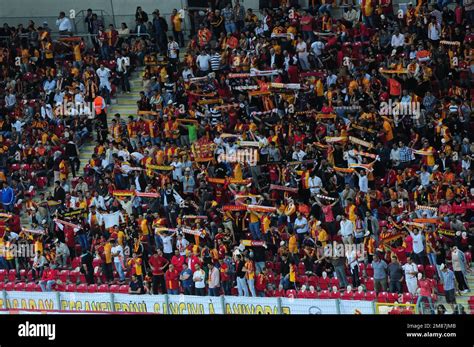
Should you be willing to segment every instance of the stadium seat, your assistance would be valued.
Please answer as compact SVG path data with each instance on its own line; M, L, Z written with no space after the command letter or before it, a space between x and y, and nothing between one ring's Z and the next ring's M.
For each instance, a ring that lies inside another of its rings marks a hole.
M306 271L305 266L303 262L300 262L298 265L298 275L300 275L300 276L305 274Z
M420 273L424 273L424 266L420 264L418 265L417 266L419 274Z
M339 291L333 292L335 291L331 291L329 295L331 299L339 299L341 297L341 293Z
M32 270L28 270L27 273L27 277L26 277L28 282L34 281L33 280L33 272Z
M4 269L1 269L0 272L0 282L4 282L5 278L7 277L8 271Z
M297 298L297 291L293 289L290 289L286 291L286 297L291 298Z
M303 291L305 292L299 291L297 291L296 296L299 299L305 299L309 298L307 296L308 291Z
M27 270L23 269L21 270L20 271L20 280L26 280L27 278Z
M308 291L306 293L306 298L309 299L314 299L318 298L318 292L316 291L312 292Z
M87 292L87 284L83 283L82 283L78 285L76 289L77 291L78 292L83 293Z
M431 265L427 265L425 268L425 274L427 278L433 278L436 272L437 271L435 266Z
M121 285L119 288L119 293L122 293L127 294L129 290L129 285Z
M350 292L344 291L345 292L341 295L341 299L346 300L354 300L355 298L355 294L354 292Z
M339 279L335 278L331 278L330 281L330 285L331 287L336 286L338 288L340 288L340 283Z
M25 291L26 283L24 282L19 282L14 285L14 290L17 291Z
M99 266L101 266L102 262L102 260L100 259L95 258L93 261L93 267L94 269Z
M15 286L13 282L9 282L5 283L5 285L4 289L7 291L11 291L15 290L14 288Z
M36 291L36 284L34 282L30 282L26 284L25 289L27 291L32 292Z
M359 274L363 274L363 273L365 269L365 264L363 263L359 263Z
M402 294L402 302L405 303L412 303L413 301L413 297L411 293L407 292L406 292Z
M363 300L365 299L365 295L366 293L362 291L363 292L357 292L359 291L355 292L353 296L353 300Z
M369 291L373 291L374 289L374 280L371 276L370 278L366 279L365 284L366 290Z
M90 284L89 286L88 284L87 292L92 293L94 293L98 291L98 286L95 284Z
M376 291L368 291L365 296L365 300L369 301L373 301L375 300L377 296L375 292Z
M330 298L330 294L328 290L323 290L319 293L318 297L321 299L328 299Z
M74 270L69 272L69 278L72 283L76 283L80 277L80 273L81 272L77 271Z
M308 281L308 276L302 275L297 277L297 283L300 285L305 285Z
M71 265L73 270L75 270L81 266L81 261L80 257L77 257L73 259Z
M314 286L316 289L318 286L318 277L316 276L310 276L308 279L308 286Z
M12 269L8 271L8 281L12 282L16 281L16 274L17 276L16 270Z
M318 281L320 289L323 290L328 290L330 282L330 281L329 277L323 278L324 277L320 277Z
M366 270L366 275L369 277L373 277L374 272L373 268L371 264L368 264Z
M109 291L112 293L119 293L120 287L119 285L112 285L109 287ZM235 288L236 290L238 289L236 288Z
M0 282L0 290L4 290L5 286L5 282Z
M380 302L387 302L388 300L388 293L386 292L381 292L379 293L378 293L377 297L377 301Z
M472 261L472 253L469 251L467 251L463 254L465 254L466 261L469 265Z
M99 285L98 290L98 292L102 293L106 293L109 292L109 285L105 284L101 284L103 285Z
M73 284L67 284L65 289L67 293L68 292L75 292L77 291L77 287L75 283L71 283Z
M397 302L399 297L398 293L388 293L387 300L387 302L392 303L393 303Z
M67 270L61 270L59 273L59 277L58 277L61 282L66 283L68 281L69 275L69 271Z

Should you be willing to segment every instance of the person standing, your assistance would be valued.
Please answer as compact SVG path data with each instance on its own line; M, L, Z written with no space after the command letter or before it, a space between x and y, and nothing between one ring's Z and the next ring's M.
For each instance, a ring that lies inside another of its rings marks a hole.
M387 267L388 267L386 263L382 258L381 260L377 252L374 256L373 260L372 265L374 272L374 279L375 289L376 293L383 292L387 290Z
M205 286L206 288L205 281L205 271L201 268L199 264L196 264L192 279L193 279L195 290L195 295L200 296L205 296Z
M255 267L254 263L250 258L249 256L245 256L245 264L243 270L245 273L245 279L246 281L252 297L256 297L255 284Z
M116 239L115 238L112 242L113 247L111 249L111 254L113 258L114 264L114 266L119 276L120 281L122 284L125 280L124 267L124 257L123 246L119 245Z
M81 257L82 272L85 276L88 285L94 284L94 275L93 258L92 254L86 249L83 249Z
M11 188L5 180L3 183L3 188L1 192L2 204L5 211L9 212L13 212L15 199L15 193L12 187Z
M184 262L182 271L181 271L179 279L180 279L182 288L183 288L185 296L186 295L193 295L193 287L194 289L193 280L193 274L187 263L185 263Z
M239 254L238 253L235 257L236 263L236 277L238 293L239 296L249 296L249 294L246 279L246 273L243 271L244 267L244 262L241 255Z
M211 262L208 266L209 272L208 277L208 281L209 295L212 296L219 296L220 290L220 272L218 268Z
M408 291L413 295L417 294L416 293L417 287L417 276L418 270L417 265L413 262L411 257L407 257L407 261L408 262L403 265L403 269L405 273L405 279L407 286Z
M454 311L456 302L455 293L455 276L454 271L450 270L444 263L440 265L440 270L442 278L444 293L445 291L445 298L446 302L450 305L453 311Z
M171 16L172 29L174 38L175 41L178 42L180 47L184 47L184 37L182 29L183 19L180 14L181 13L178 13L177 9L173 9Z
M432 314L434 314L434 307L432 298L433 290L434 289L431 280L426 278L425 277L423 273L419 273L418 275L419 279L418 282L418 286L420 290L419 295L417 299L416 305L418 312L423 312L423 310L421 310L421 304L424 298L427 300L430 306L431 315Z
M73 30L72 25L70 19L66 17L65 12L61 11L57 20L56 19L56 24L58 27L59 32L61 36L67 36L71 35Z
M397 293L401 294L402 292L402 283L404 278L403 273L403 269L396 256L392 256L391 258L391 262L388 266L389 287L389 291L392 293Z
M451 253L452 265L454 273L458 286L459 291L463 294L470 292L469 285L468 287L466 276L467 272L471 272L467 265L465 254L459 249L454 244L451 248Z
M129 94L131 90L129 79L129 75L130 59L129 57L123 55L121 51L117 51L116 56L117 56L116 61L117 66L116 70L120 78L121 87L123 92Z
M163 295L167 293L165 280L164 273L165 270L168 265L168 259L164 258L161 250L157 249L155 253L150 257L149 262L152 272L152 290L154 295L158 294L158 286L159 286Z
M168 270L165 274L167 293L171 295L178 295L179 293L179 273L176 269L173 264L170 264Z

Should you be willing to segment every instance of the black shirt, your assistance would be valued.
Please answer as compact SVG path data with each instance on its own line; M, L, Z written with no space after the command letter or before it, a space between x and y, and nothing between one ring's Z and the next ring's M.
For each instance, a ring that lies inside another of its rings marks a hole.
M144 288L142 283L137 280L136 282L130 282L129 287L133 292L135 292L139 289L142 290L138 293L132 293L135 294L144 294Z

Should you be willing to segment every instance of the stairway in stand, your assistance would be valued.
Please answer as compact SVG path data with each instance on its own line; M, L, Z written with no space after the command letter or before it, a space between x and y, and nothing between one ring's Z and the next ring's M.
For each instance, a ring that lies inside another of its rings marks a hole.
M128 116L130 115L137 116L137 102L140 98L139 92L143 90L142 85L142 77L144 69L143 67L139 67L130 75L130 82L131 92L127 94L127 93L120 92L113 101L111 105L107 107L107 123L109 127L114 116L118 112L123 120L128 121ZM93 139L85 143L80 150L80 168L83 169L89 162L94 152L94 149L97 144L95 140L96 136L96 132L94 130Z

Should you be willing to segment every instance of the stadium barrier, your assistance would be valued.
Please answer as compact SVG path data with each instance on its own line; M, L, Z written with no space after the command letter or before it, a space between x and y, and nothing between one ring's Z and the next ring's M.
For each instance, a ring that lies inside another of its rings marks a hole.
M34 311L57 313L85 312L94 313L144 313L167 314L375 314L375 304L371 301L345 300L335 299L304 299L282 298L221 296L218 297L179 295L141 295L106 293L47 292L3 291L0 300L0 313L30 313Z

